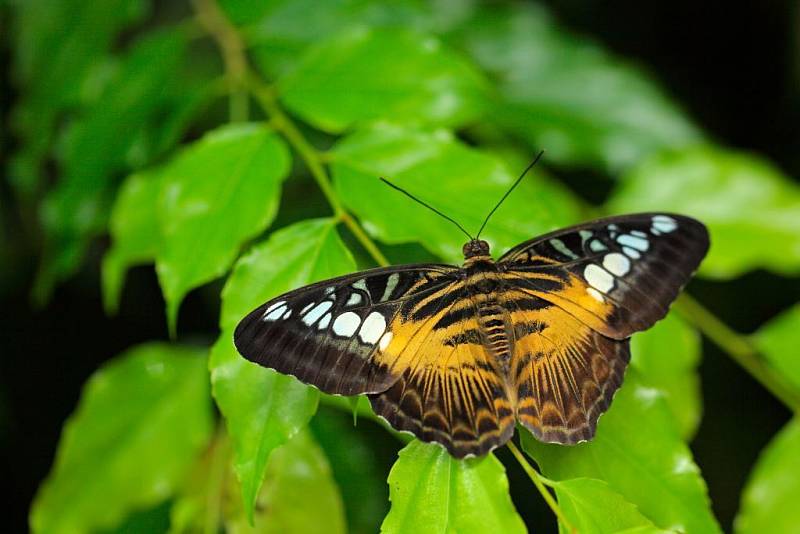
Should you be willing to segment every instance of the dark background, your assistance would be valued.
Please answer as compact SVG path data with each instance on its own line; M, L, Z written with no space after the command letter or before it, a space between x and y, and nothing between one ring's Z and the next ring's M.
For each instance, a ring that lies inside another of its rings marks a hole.
M795 2L637 2L568 1L546 2L566 27L592 37L651 72L706 132L724 145L763 153L792 177L800 177L800 10ZM5 245L0 272L0 476L11 495L4 521L9 532L26 531L29 501L51 466L62 423L76 405L82 384L101 363L135 343L166 337L162 297L152 268L136 268L130 273L118 318L107 318L102 311L99 283L99 260L107 243L97 243L85 268L79 275L59 288L47 308L35 310L29 306L28 292L38 261L34 237L24 229L12 202L13 196L5 179L0 180L0 212ZM711 344L705 343L701 371L706 413L691 447L706 479L715 512L725 530L730 532L741 490L761 448L789 418L789 411ZM729 325L748 333L783 309L800 300L800 282L757 271L732 282L693 281L688 290ZM219 286L194 291L182 307L179 329L182 338L212 342L216 334ZM508 467L514 500L529 525L548 531L553 528L552 518L505 450L498 454ZM11 43L7 31L0 30L2 117L5 125L15 95L8 76ZM578 174L565 177L570 184L590 182L599 197L611 186L603 177ZM3 162L13 141L0 129ZM8 13L0 7L1 28L8 26ZM292 195L294 185L290 182L284 195Z

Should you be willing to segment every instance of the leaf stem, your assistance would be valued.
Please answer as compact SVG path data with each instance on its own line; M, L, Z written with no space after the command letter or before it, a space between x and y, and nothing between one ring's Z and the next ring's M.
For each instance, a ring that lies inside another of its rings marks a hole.
M570 532L577 533L575 528L566 517L553 496L545 485L552 482L543 477L527 460L524 455L517 447L512 440L509 440L506 445L526 473L534 484L541 495L554 514L562 524L562 526Z
M764 387L791 410L796 413L800 413L800 393L787 381L767 364L747 337L734 331L707 309L689 295L684 292L676 302L674 306L677 312L695 326L710 340L726 353Z

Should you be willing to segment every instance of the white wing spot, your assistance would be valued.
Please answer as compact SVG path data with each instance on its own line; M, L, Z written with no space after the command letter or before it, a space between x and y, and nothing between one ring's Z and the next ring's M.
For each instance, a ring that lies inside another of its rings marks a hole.
M614 286L614 277L597 264L588 264L584 270L584 277L589 284L602 293L608 293Z
M327 328L329 324L332 317L331 313L328 313L323 316L318 325L318 329L323 330Z
M649 247L649 243L647 239L642 238L634 236L627 234L623 234L616 239L618 243L622 245L631 247L640 251L647 251Z
M647 236L647 234L646 233L639 230L631 230L630 233L631 235L639 237L646 238Z
M356 305L360 303L362 299L361 294L357 293L352 293L346 303L346 306L352 306Z
M642 256L641 255L638 251L629 247L622 247L623 252L628 256L633 259L638 259Z
M608 250L606 246L600 241L595 239L591 241L589 246L592 251L595 252L599 252L603 251Z
M281 319L284 320L288 319L292 314L292 310L290 309L286 311L286 312L282 317Z
M603 262L603 267L608 271L617 276L623 276L629 272L630 268L630 260L625 255L615 252L614 253L610 253L605 256Z
M359 331L359 336L364 343L371 344L375 344L381 337L384 333L386 328L386 322L384 317L378 312L371 312L363 322Z
M388 278L386 287L383 295L380 300L381 303L387 301L396 287L399 280L399 273L392 273Z
M386 349L389 345L393 337L393 336L392 332L385 332L381 338L379 343L379 347L380 351L385 351Z
M588 230L581 230L580 229L579 234L581 238L583 244L584 243L590 238L593 236L593 232Z
M555 238L549 240L549 242L553 248L562 254L572 259L578 259L578 256L566 246L562 240Z
M301 310L300 315L303 316L309 309L315 305L315 302L312 302L308 304Z
M601 303L604 302L604 298L602 294L599 291L592 287L588 287L587 289L587 293Z
M334 320L333 327L333 331L336 335L344 337L350 337L355 333L361 323L360 316L353 312L345 312L340 315Z
M367 287L364 279L361 279L352 284L353 288L362 290L363 291L368 292L368 288Z
M268 313L264 313L263 320L266 321L274 321L280 318L287 309L285 301L280 301L278 308L274 305L269 307Z
M265 316L278 307L286 305L288 303L284 300L283 300L276 302L271 305L265 310L264 315Z
M668 233L673 231L678 228L677 221L673 218L666 215L657 215L652 217L652 227L654 231L659 231L664 233Z
M306 314L302 318L302 322L307 325L310 326L322 316L326 312L333 306L333 301L326 300L318 304Z

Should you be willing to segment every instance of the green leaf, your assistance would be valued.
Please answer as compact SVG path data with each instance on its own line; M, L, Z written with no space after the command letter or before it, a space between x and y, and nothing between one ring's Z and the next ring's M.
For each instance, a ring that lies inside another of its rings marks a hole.
M160 171L151 170L133 174L126 179L119 191L112 210L109 225L113 244L103 259L102 276L104 304L108 314L116 311L124 281L125 273L131 266L153 260L161 244L161 233L157 210L162 183Z
M482 458L464 460L453 459L441 446L414 440L402 450L389 475L391 509L382 526L381 532L388 534L395 533L500 532L505 533L526 532L525 525L514 508L508 492L508 483L503 466L492 453Z
M132 511L157 504L171 496L197 455L210 437L212 416L204 350L159 343L151 343L134 348L119 356L96 372L85 386L78 408L65 425L52 471L41 487L31 509L30 522L33 532L59 533L84 532L115 526Z
M48 152L61 111L81 100L83 89L92 72L106 57L118 32L146 16L148 2L140 0L111 0L100 2L85 2L81 0L24 0L14 2L13 35L15 39L14 56L14 78L20 98L12 114L11 126L22 140L21 151L16 154L9 179L19 192L29 195L36 190L43 175L41 162Z
M631 342L631 366L637 370L648 385L655 387L662 391L667 404L678 425L682 437L687 440L693 436L700 422L702 414L702 397L699 376L697 370L701 355L701 341L699 333L687 324L674 313L670 313L666 318L660 321L651 329L634 335Z
M256 532L265 534L280 533L337 534L346 532L344 509L340 494L332 475L327 459L308 431L301 431L285 444L274 451L267 465L263 488L258 496L253 528L249 524L240 504L235 501L226 514L227 532L240 533Z
M595 43L568 33L558 26L541 5L526 4L510 6L492 6L478 11L473 18L454 38L480 65L497 79L501 97L487 117L526 139L535 150L546 148L548 160L570 165L604 166L613 171L629 166L645 156L661 148L681 146L700 140L701 134L651 80L639 70L612 56Z
M800 194L800 188L770 164L753 156L710 147L697 147L689 150L661 154L644 162L626 175L608 203L608 210L615 213L652 210L668 210L695 216L707 225L711 234L711 250L701 266L701 275L717 278L731 278L753 269L766 268L779 273L790 274L800 272Z
M654 532L658 531L651 521L642 515L637 508L618 493L611 489L607 483L600 480L587 478L575 478L554 483L559 506L573 527L581 534L599 534L614 533L636 527L649 527L647 532ZM562 524L562 532L566 531Z
M477 232L484 218L507 190L515 176L495 157L463 144L446 131L427 131L409 130L384 124L355 132L336 145L331 155L335 187L346 206L360 217L367 231L386 243L418 241L435 254L447 260L460 261L463 257L461 250L465 237L450 223L383 184L377 177L386 177L457 220L470 232ZM569 193L543 178L538 169L534 169L497 211L483 234L497 253L546 231L574 222L579 216L577 203Z
M135 43L117 72L100 97L81 117L72 122L63 140L60 160L62 175L55 188L48 193L42 206L41 217L45 235L45 251L34 291L35 298L41 302L45 300L56 283L73 274L80 265L91 238L103 231L114 190L115 176L127 169L126 153L146 124L157 116L167 80L172 76L183 55L187 42L186 33L172 29L145 36Z
M312 282L350 272L355 269L354 262L335 230L335 222L329 218L300 222L274 233L269 240L256 246L238 261L224 288L220 323L222 334L212 350L210 365L214 397L225 418L234 447L236 473L241 483L246 513L251 517L270 453L306 425L316 410L319 392L302 384L292 377L263 368L246 360L237 353L232 341L234 326L250 311L271 297Z
M436 38L405 30L376 30L358 29L338 35L313 47L304 57L296 69L280 80L278 89L282 101L292 111L317 128L333 133L342 132L357 124L382 119L417 124L457 126L473 120L482 112L487 86L478 71L462 57L447 48Z
M800 422L795 418L785 426L762 452L745 487L742 497L741 508L736 518L734 531L738 534L763 533L771 532L780 533L796 532L800 519L800 510L797 505L800 498L800 479L797 475L800 470Z
M795 306L785 311L762 327L754 335L754 341L759 350L774 367L800 390L800 359L797 351L800 346L800 303Z
M546 477L559 481L582 477L595 478L605 482L660 528L685 532L720 532L720 528L711 512L705 484L686 444L682 441L660 391L646 385L635 369L629 369L623 386L617 394L608 412L600 418L596 436L591 442L569 447L538 442L529 432L524 431L521 437L523 448L537 461Z
M290 157L284 142L267 128L256 124L234 124L218 128L190 146L163 169L162 203L159 207L163 239L156 261L158 276L166 298L168 321L173 332L180 302L189 290L224 274L234 261L242 244L262 232L273 219L277 211L281 183L289 171Z

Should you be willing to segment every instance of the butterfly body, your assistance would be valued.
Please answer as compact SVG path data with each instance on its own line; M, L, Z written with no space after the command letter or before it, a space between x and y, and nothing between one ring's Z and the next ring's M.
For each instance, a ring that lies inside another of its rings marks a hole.
M708 249L708 235L702 224L687 217L669 214L638 214L594 221L552 233L521 244L494 261L485 241L471 240L464 245L465 263L460 267L430 264L401 266L370 270L306 286L271 300L249 314L238 326L234 338L239 352L252 361L295 377L328 393L348 395L367 394L375 412L397 429L412 432L423 440L441 443L456 457L484 454L510 439L517 420L542 441L571 444L593 438L598 419L621 384L630 355L628 337L661 319Z

